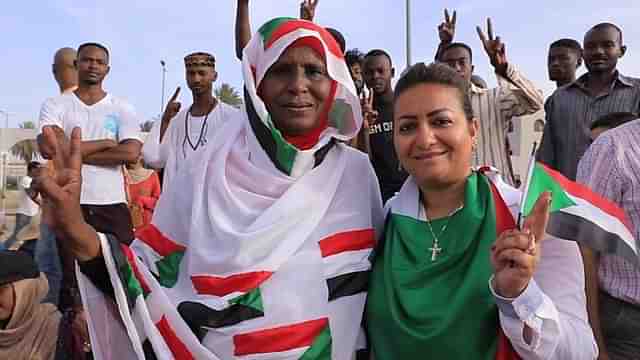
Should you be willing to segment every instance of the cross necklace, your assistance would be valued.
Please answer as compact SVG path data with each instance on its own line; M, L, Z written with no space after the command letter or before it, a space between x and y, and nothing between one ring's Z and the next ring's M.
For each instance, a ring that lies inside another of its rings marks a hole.
M463 209L464 203L455 209L450 212L447 216L447 220L440 230L439 235L436 235L431 223L432 221L428 218L427 213L422 201L422 194L420 194L419 200L418 219L420 219L421 212L424 211L426 222L431 234L433 238L433 245L428 249L431 253L431 260L432 262L436 261L438 256L443 250L439 245L439 236L441 236L445 233L452 218L456 213Z

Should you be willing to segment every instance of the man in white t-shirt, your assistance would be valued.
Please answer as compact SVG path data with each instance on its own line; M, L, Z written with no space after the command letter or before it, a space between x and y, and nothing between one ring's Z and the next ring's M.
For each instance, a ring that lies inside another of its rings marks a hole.
M59 297L63 279L63 272L55 234L53 229L49 227L46 221L41 221L40 226L40 236L35 245L35 259L41 272L45 274L49 283L49 291L47 295L43 300L43 303L51 303L57 306L59 303ZM78 74L75 63L77 56L77 50L67 47L65 47L57 50L54 56L52 67L52 72L59 88L61 94L66 94L71 93L77 89L78 85ZM50 216L53 209L42 208L41 218L45 219ZM51 161L45 166L53 170L53 165Z
M182 169L199 165L189 163L192 156L206 147L208 143L213 141L218 132L218 128L229 118L238 114L238 109L217 100L213 95L213 84L217 77L217 73L215 69L215 58L208 53L199 52L188 55L184 58L186 79L193 96L193 104L188 108L180 110L182 105L176 101L180 91L179 86L169 101L161 120L155 124L143 147L142 151L145 163L157 169L163 169L163 188L170 183L172 176Z
M18 192L17 207L15 211L15 224L13 234L2 244L0 244L0 249L7 249L12 247L17 241L17 236L21 229L29 224L34 216L38 214L40 208L39 205L40 201L37 192L33 191L30 187L33 171L39 164L35 162L30 162L27 167L27 176L22 177L18 183Z
M82 170L83 184L80 202L87 222L102 231L113 234L123 243L130 243L133 239L133 234L130 215L126 202L125 186L123 174L123 164L137 160L142 144L139 134L139 121L132 106L123 100L106 93L101 85L109 70L109 52L105 46L95 43L85 43L78 48L76 64L79 82L78 90L49 99L43 104L40 115L40 130L50 127L58 137L68 136L75 127L81 128L83 140L82 144L83 164ZM52 153L51 149L40 147L44 157L50 157Z

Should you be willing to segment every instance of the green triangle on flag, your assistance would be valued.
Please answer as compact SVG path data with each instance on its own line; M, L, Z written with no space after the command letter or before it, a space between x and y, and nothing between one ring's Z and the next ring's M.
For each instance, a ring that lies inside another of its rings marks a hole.
M523 214L525 217L530 214L539 196L548 191L552 193L552 201L550 209L550 212L554 212L571 206L575 206L576 204L569 196L564 189L545 169L541 164L535 162L528 186L525 190L526 192L525 204Z

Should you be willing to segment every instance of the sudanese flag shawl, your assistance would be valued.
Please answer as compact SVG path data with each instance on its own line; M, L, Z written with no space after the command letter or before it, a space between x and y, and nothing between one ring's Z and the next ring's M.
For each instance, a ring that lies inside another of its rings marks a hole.
M358 97L342 55L335 41L325 29L306 21L278 18L263 25L244 51L245 109L240 118L227 120L196 162L202 165L177 175L166 186L150 226L139 232L130 247L120 245L112 237L100 235L102 250L116 302L104 295L80 272L81 291L90 322L92 346L97 359L142 359L152 349L158 359L350 359L356 348L364 306L371 263L368 258L375 242L375 228L383 222L382 206L375 177L366 156L340 142L354 137L362 123ZM325 58L329 77L333 80L332 95L322 127L312 135L318 140L305 151L294 146L277 130L256 90L268 70L288 47L301 45L311 47Z
M499 234L516 226L513 213L517 213L521 193L503 182L496 171L486 168L469 176L466 184L464 206L448 219L435 219L431 226L439 239L442 252L432 261L433 238L421 210L419 189L411 176L405 183L398 194L389 202L384 236L377 248L367 307L367 329L377 360L426 358L433 359L474 359L497 360L520 359L500 329L498 309L487 284L493 272L490 262L490 249ZM446 225L446 233L441 230Z

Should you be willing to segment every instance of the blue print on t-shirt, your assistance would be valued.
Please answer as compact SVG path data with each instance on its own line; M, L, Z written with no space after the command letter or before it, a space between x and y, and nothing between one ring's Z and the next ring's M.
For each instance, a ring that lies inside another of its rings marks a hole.
M107 114L104 124L104 128L109 132L115 137L118 133L120 121L118 114L109 114L108 116Z

